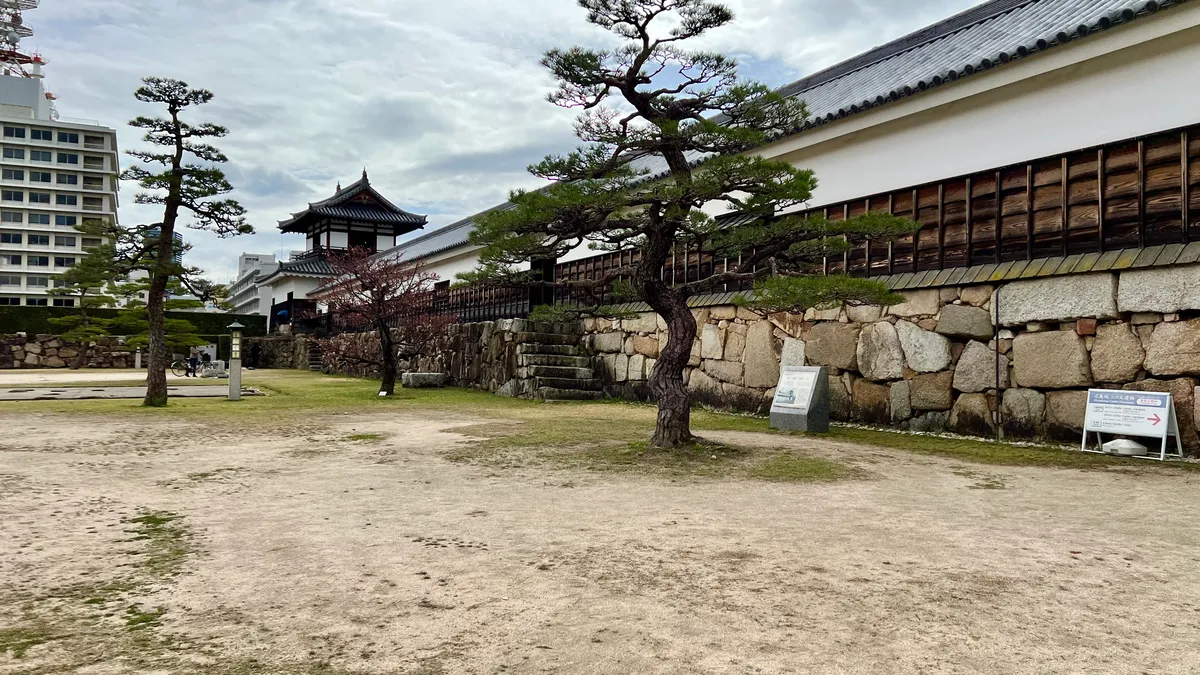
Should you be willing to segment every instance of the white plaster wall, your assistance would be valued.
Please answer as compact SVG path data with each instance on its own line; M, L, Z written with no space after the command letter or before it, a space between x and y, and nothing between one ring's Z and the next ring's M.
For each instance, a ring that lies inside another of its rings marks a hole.
M268 286L263 286L262 302L259 306L265 305L265 311L269 311L271 305L286 301L289 292L293 293L295 299L302 300L307 299L308 294L315 290L323 280L314 278L288 277L273 282Z
M330 248L347 248L349 244L349 237L347 232L329 232L329 244Z
M833 203L1175 128L1200 122L1200 26L1200 6L1184 5L1144 21L981 74L802 134L764 149L763 153L815 171L819 182L812 205ZM1137 29L1145 33L1168 32L1148 41L1126 46Z
M395 246L395 237L383 235L377 235L376 251L385 251Z

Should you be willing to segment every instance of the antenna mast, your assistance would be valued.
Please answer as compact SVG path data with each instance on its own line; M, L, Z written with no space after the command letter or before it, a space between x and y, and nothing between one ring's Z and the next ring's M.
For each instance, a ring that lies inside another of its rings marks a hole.
M41 77L41 66L45 63L38 54L25 52L21 49L20 40L33 36L33 30L24 24L22 11L38 8L40 0L0 0L0 74L19 77ZM31 70L25 67L32 66Z

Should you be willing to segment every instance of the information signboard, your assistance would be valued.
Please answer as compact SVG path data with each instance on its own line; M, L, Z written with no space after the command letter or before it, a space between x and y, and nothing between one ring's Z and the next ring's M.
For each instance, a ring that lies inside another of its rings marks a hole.
M1167 457L1168 437L1173 435L1178 456L1182 456L1182 446L1179 436L1178 423L1171 394L1162 392L1093 389L1088 392L1087 404L1081 449L1085 451L1098 452L1087 448L1088 433L1095 433L1100 444L1104 444L1102 434L1129 436L1160 440L1159 460Z
M776 393L772 403L770 419L772 428L823 433L828 431L829 422L828 371L825 367L784 366L781 371Z

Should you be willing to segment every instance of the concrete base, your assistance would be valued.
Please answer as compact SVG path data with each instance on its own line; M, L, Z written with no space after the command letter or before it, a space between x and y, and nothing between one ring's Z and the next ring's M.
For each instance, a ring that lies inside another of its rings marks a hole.
M404 373L401 378L401 383L404 388L441 388L445 386L446 376L442 373Z

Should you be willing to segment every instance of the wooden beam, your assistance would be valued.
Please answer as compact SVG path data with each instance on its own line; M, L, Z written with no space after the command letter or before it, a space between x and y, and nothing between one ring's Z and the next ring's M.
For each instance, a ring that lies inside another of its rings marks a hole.
M888 245L887 259L888 261L888 275L894 274L894 242L889 238ZM890 193L888 199L888 210L890 214L894 215L894 193Z
M1097 178L1098 184L1097 188L1098 202L1097 236L1099 246L1099 250L1102 254L1105 249L1105 233L1104 231L1105 209L1106 170L1105 165L1106 158L1104 149L1100 148L1097 152Z
M912 271L915 272L919 271L919 252L920 228L913 232L912 251ZM912 208L913 220L920 224L918 203L919 197L919 190L915 187L912 192Z
M1003 197L1002 184L1002 172L998 169L995 173L995 228L994 237L995 241L994 262L998 265L1001 261L1002 233L1003 222L1002 213Z
M1033 210L1034 200L1034 188L1033 184L1034 178L1033 164L1028 162L1026 174L1027 181L1026 190L1026 229L1027 239L1026 243L1027 255L1027 260L1033 260L1034 228L1034 214Z
M828 276L829 270L829 266L828 255L824 255L823 258L822 268L822 272L824 276ZM828 223L829 209L825 207L822 211L825 222ZM826 237L822 237L823 240Z
M843 254L843 265L842 274L849 277L850 271L850 251L848 246L849 240L848 235L843 234L843 240L847 245L847 249ZM843 225L849 220L850 209L848 201L843 208Z
M871 275L871 257L872 251L871 244L871 240L868 236L864 244L865 250L865 276L869 278ZM871 200L868 196L865 201L865 214L870 214L871 210Z
M1182 199L1181 210L1181 223L1183 231L1183 240L1185 244L1190 243L1190 213L1189 156L1189 131L1181 131L1180 147L1181 167L1181 195Z
M965 183L966 187L965 206L965 234L966 238L965 251L966 258L965 262L965 266L969 268L972 264L973 252L973 215L972 211L973 199L973 182L971 177L967 177Z
M1069 223L1068 210L1069 206L1068 193L1069 186L1068 181L1068 160L1067 156L1063 156L1061 160L1061 216L1062 222L1061 227L1062 245L1061 243L1062 256L1065 258L1068 254L1068 231Z
M937 222L937 234L938 256L937 269L944 269L945 251L945 233L944 210L944 202L945 182L939 182L938 187Z
M1145 140L1138 140L1138 162L1137 167L1138 189L1138 239L1140 248L1146 248L1145 213L1145 144Z

